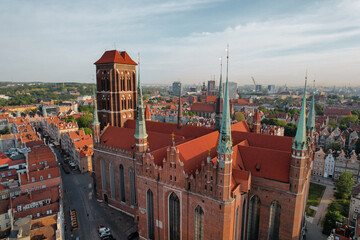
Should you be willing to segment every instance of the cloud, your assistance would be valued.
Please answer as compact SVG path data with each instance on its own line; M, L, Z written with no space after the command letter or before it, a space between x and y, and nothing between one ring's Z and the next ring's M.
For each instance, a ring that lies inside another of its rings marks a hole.
M341 77L355 84L359 82L359 72L360 22L360 1L324 1L310 2L301 7L295 5L288 9L275 10L268 7L266 0L258 3L260 7L249 6L246 1L221 2L216 0L145 1L129 1L92 2L82 1L63 1L44 4L39 1L23 1L0 4L0 28L4 29L5 37L0 38L0 54L4 57L0 58L0 80L8 80L13 76L15 80L70 81L89 81L94 74L94 62L100 57L104 50L114 48L115 43L120 50L126 49L133 57L140 51L142 56L142 74L145 83L168 83L180 79L185 83L198 83L208 80L211 75L219 73L218 57L225 54L224 50L227 43L230 43L230 78L240 84L247 84L252 75L265 84L270 83L294 85L303 80L305 68L316 74L320 81L331 85L339 83ZM275 1L272 6L282 4ZM247 8L256 10L246 12Z

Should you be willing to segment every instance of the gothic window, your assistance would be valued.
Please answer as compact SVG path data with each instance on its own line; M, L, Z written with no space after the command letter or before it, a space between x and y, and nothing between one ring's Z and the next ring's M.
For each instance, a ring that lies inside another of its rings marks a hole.
M115 187L114 172L113 164L111 163L109 164L110 178L110 182L111 196L114 200L115 198Z
M106 172L105 163L104 159L102 159L100 160L101 168L101 172L102 182L102 186L103 190L106 190L107 189L106 178Z
M153 240L155 239L154 232L154 219L153 202L153 194L151 190L149 189L147 192L147 219L148 235L148 239Z
M279 238L280 217L281 210L281 206L279 202L275 200L271 203L270 210L269 225L268 236L268 240L278 240Z
M237 207L236 214L235 229L235 235L234 240L237 240L238 232L238 225L239 211L239 207Z
M250 240L257 240L258 238L259 229L260 211L261 203L259 197L256 195L255 195L251 198L250 203L249 210L248 229L247 239Z
M180 240L180 203L179 199L175 193L171 193L170 197L169 198L169 239L172 240Z
M125 191L124 176L124 170L123 165L120 164L119 169L120 181L120 185L121 201L124 202L125 202Z
M131 192L130 190L131 200L131 205L135 205L136 203L135 181L135 173L133 168L131 168L129 169L130 175L130 188Z
M246 207L247 203L247 199L244 199L242 210L242 218L241 233L241 240L245 240L245 230L246 226L245 228L246 224L246 212L247 208Z
M201 207L199 206L198 205L195 209L195 214L194 229L195 227L194 234L194 239L197 240L203 240L204 238L204 213Z

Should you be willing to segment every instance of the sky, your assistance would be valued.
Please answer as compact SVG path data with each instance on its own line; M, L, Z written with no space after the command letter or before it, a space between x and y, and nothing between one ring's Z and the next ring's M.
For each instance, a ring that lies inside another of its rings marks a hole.
M106 50L126 50L135 61L139 52L141 57L141 79L144 84L168 84L179 80L185 84L199 84L212 78L219 80L220 68L219 56L223 58L225 75L226 59L225 47L229 44L229 81L236 81L239 85L252 84L251 75L258 84L269 84L293 86L303 85L306 69L310 80L316 79L316 84L320 86L360 86L360 0L321 0L317 1L303 0L235 0L231 1L219 0L176 0L92 1L78 0L46 1L28 0L10 1L0 0L0 81L87 82L94 82L95 68L94 64Z

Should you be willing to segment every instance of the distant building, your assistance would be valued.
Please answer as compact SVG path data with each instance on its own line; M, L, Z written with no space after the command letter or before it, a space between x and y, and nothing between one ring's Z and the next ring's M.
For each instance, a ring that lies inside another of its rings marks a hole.
M268 93L272 93L270 94L275 93L275 85L268 85Z
M173 82L172 89L174 95L179 95L179 91L182 91L182 86L181 82L180 82L176 81L178 82Z
M228 83L229 91L229 95L230 99L236 99L237 97L237 83L235 82L230 82ZM225 90L225 82L223 85L223 90Z
M217 93L215 82L215 80L209 80L208 83L208 95L216 95Z
M256 85L255 88L255 92L261 92L262 90L262 85Z

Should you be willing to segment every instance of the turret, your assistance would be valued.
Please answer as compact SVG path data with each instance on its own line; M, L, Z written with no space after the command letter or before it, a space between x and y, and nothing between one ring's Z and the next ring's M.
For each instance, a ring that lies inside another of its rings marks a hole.
M261 123L261 119L260 115L258 111L256 111L253 118L253 125L252 132L259 133L260 133Z
M181 96L181 86L179 82L179 98L178 113L178 128L179 130L182 126L183 115L182 114Z
M220 131L221 126L221 122L223 109L223 102L224 102L223 98L222 81L222 60L220 66L220 70L221 69L220 73L219 90L216 101L216 109L215 126L215 130Z
M233 150L232 146L231 129L231 122L229 100L228 77L228 69L229 55L227 55L226 85L225 90L225 95L223 107L223 116L221 122L220 134L219 139L217 151L218 154L217 159L218 168L217 166L217 192L216 194L218 199L224 201L229 200L231 196L231 186L232 164L232 156ZM228 50L227 48L227 53L229 53Z
M46 108L43 104L42 107L42 109L43 117L47 117L47 113Z
M305 172L307 161L307 148L306 125L306 90L307 76L305 79L304 97L303 98L301 111L296 134L295 138L293 142L292 151L292 157L290 169L290 174L289 178L290 182L290 191L296 193L301 193L304 185L306 176L305 177Z
M100 123L98 119L97 103L96 98L95 87L94 89L94 93L93 110L93 120L92 125L93 137L94 143L99 143L100 141Z
M149 106L146 106L145 111L145 120L147 121L151 121L151 114Z

